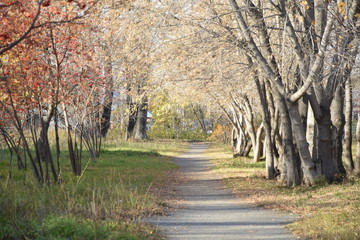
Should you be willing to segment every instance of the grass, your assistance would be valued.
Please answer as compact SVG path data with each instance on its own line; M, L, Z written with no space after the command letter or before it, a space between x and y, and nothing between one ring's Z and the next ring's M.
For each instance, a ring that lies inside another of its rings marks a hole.
M147 142L128 142L110 141L105 143L100 157L95 163L85 158L83 164L85 171L80 177L75 177L71 173L67 152L63 150L61 162L63 183L47 186L42 186L38 184L32 175L31 171L25 172L14 170L12 179L8 178L8 162L6 154L0 162L0 239L160 239L159 234L151 227L141 223L141 219L163 211L163 201L159 192L165 184L168 172L175 168L171 161L172 157L182 150L183 143L170 142L164 143L151 141Z
M278 181L265 180L265 171L264 162L252 164L251 159L245 158L232 158L230 149L224 150L224 146L213 146L207 153L214 164L213 171L218 174L222 175L227 186L232 189L239 197L242 200L260 207L278 210L285 210L297 214L300 219L288 226L293 232L303 238L312 239L326 239L355 240L360 239L360 180L352 177L340 184L327 184L323 181L319 181L317 185L313 187L296 187L289 189L285 188Z

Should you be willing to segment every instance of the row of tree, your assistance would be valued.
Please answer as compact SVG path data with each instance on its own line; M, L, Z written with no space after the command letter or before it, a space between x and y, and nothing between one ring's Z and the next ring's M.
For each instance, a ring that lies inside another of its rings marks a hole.
M266 172L269 179L280 178L288 186L304 184L313 185L317 179L324 177L329 182L340 179L348 173L360 174L360 155L354 158L352 152L353 88L359 84L359 60L358 56L360 21L360 1L319 1L315 0L297 1L207 0L209 1L162 1L162 24L156 32L162 37L161 46L158 51L162 64L166 69L160 76L196 97L203 96L201 101L210 105L218 105L233 127L232 136L235 155L246 156L253 149L255 162L260 159L263 143L266 159Z

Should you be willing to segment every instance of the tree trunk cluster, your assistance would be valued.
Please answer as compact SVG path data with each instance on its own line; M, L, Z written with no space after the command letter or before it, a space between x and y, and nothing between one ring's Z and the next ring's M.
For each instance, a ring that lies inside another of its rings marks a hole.
M245 55L260 97L262 124L258 124L259 130L255 129L254 119L248 97L232 98L230 105L232 116L228 115L234 127L233 134L234 155L247 156L252 146L254 151L254 161L258 160L261 139L260 135L263 127L267 174L268 179L278 176L289 186L302 184L313 185L317 179L323 177L329 182L339 180L348 172L358 172L359 158L353 160L351 150L351 123L352 119L351 74L358 52L359 34L358 16L360 12L360 1L341 2L315 1L304 1L304 6L300 7L297 3L283 1L264 3L247 0L228 0L237 26L237 30L231 30L243 44L235 46ZM269 29L281 31L282 40L275 39L274 32ZM282 60L284 54L292 55L294 59ZM287 49L281 54L275 43ZM266 9L271 9L278 16L270 15ZM345 153L345 167L342 158Z

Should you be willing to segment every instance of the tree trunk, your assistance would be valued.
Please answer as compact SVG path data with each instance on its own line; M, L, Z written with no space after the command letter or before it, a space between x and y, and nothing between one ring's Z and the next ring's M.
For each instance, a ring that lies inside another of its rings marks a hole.
M126 131L126 137L125 135L126 140L133 138L133 134L137 118L137 108L138 108L134 102L130 102L129 105L129 114L127 126ZM131 98L130 96L129 98Z
M253 161L256 162L260 161L260 159L263 154L263 143L262 138L264 131L264 127L263 123L262 123L257 130L256 137L256 144L254 148L254 154Z
M317 162L318 157L317 154L317 137L316 139L317 134L317 130L316 121L314 115L314 113L311 106L309 106L308 109L307 120L306 139L309 145L309 151L312 158L316 165L316 169L320 175L321 173L321 164Z
M272 143L271 124L270 113L268 109L267 98L264 82L259 83L261 82L260 81L256 73L255 75L255 79L254 79L256 84L258 93L260 97L261 106L263 122L264 127L265 131L265 150L266 172L266 178L269 179L273 179L275 178L274 174L275 172L274 161L273 149L274 147Z
M111 122L110 124L112 110L113 98L113 93L112 91L107 94L106 95L105 103L103 107L103 111L101 119L101 130L100 128L101 136L105 138L110 128Z
M336 146L333 146L332 135L332 126L330 113L329 109L323 108L323 115L318 121L317 119L318 141L317 151L318 158L321 164L322 170L322 175L326 178L328 182L332 182L337 174L339 173L336 157L332 149Z
M58 125L59 121L59 113L57 109L56 108L54 113L55 129L55 133L56 151L56 157L57 167L58 177L61 182L61 174L60 157L61 153L60 144L60 140L59 133L58 129L59 129Z
M314 181L317 177L316 169L311 157L309 150L309 146L307 142L306 137L305 131L298 108L298 105L295 103L289 103L288 106L291 117L293 133L294 135L298 151L300 156L301 166L304 177L305 184L309 185L313 185Z
M246 141L246 144L244 150L242 154L242 156L247 157L248 157L253 146L252 145L251 141Z
M284 148L283 155L284 153L285 167L283 170L285 170L286 182L286 187L291 187L294 185L300 185L301 183L300 175L298 170L297 161L297 157L295 152L293 138L292 134L293 130L292 129L292 125L287 107L285 101L282 96L278 94L277 101L280 113L281 127L281 132L283 143ZM308 182L312 182L313 180L310 174L305 177L309 177Z
M36 143L38 147L38 150L39 156L42 162L45 162L46 171L45 174L45 179L46 183L50 184L50 178L49 174L50 168L55 182L58 182L58 175L53 159L49 141L48 136L48 132L50 124L51 121L55 111L56 110L54 106L50 106L47 115L43 115L43 113L40 114L41 132L40 130L39 138L38 138Z
M343 113L344 107L344 100L343 102L344 97L343 86L339 84L336 89L334 96L334 98L331 105L331 112L332 122L334 127L332 132L333 136L332 138L333 140L333 154L336 158L338 168L340 173L344 175L346 174L346 171L343 165L342 158L343 152L342 141L344 134L344 130L345 118Z
M142 140L147 138L146 132L147 116L147 111L148 107L147 103L147 99L148 98L144 97L141 102L138 109L137 116L137 121L135 125L134 134L134 139Z
M233 127L232 131L231 132L231 143L233 151L233 157L241 156L240 155L240 149L239 136L240 138L238 131L239 130L235 128L237 127Z
M207 131L205 121L205 116L203 111L200 105L192 105L192 109L196 118L197 119L204 134L207 134Z
M360 176L360 114L358 114L358 118L356 130L357 147L357 149L356 158L354 164L354 172L359 178Z
M132 103L130 105L130 109L131 107L126 137L127 139L131 139L142 140L147 138L146 131L147 131L146 127L147 121L147 97L143 97L141 100L140 104Z
M234 126L232 133L232 137L233 155L235 157L244 156L246 147L247 145L246 138L245 140L244 135L242 131L235 127Z
M351 83L351 79L350 77L346 80L345 87L345 116L344 137L344 161L347 172L348 171L352 172L354 169L354 164L352 154L352 94Z
M41 161L45 162L46 171L45 174L45 179L46 183L50 184L50 179L49 172L50 168L55 182L58 182L58 176L55 165L53 160L49 142L48 135L48 126L43 126L48 124L46 123L42 123L42 127L39 138L37 143L41 160Z
M76 140L76 135L74 140L71 132L71 127L70 125L68 116L65 104L62 105L63 109L65 126L67 130L67 139L69 155L71 165L73 173L76 176L80 176L81 174L81 159L77 153L77 147Z
M247 133L245 128L244 125L245 121L243 116L238 108L235 108L234 104L230 104L232 113L233 116L232 121L234 127L233 132L233 149L234 151L233 155L234 157L243 156L248 156L252 146L251 142L248 141Z

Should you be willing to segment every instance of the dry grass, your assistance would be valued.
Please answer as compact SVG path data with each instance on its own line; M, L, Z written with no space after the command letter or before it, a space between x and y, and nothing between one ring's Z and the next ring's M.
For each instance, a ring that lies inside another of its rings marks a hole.
M360 179L350 178L343 183L330 185L320 181L315 187L295 187L290 189L284 188L282 184L276 181L265 180L265 174L264 163L250 164L251 159L243 158L232 158L231 151L224 151L224 147L212 147L207 153L215 165L213 171L222 176L227 186L232 189L237 196L243 201L265 208L288 211L299 215L299 220L288 226L294 233L304 238L311 239L360 239Z

